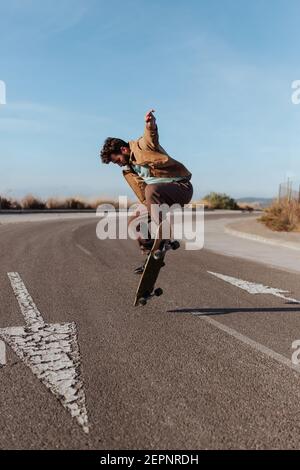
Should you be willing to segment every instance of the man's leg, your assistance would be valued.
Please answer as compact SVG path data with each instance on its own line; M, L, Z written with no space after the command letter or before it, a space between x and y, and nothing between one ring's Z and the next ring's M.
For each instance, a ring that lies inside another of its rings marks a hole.
M141 209L131 216L128 221L128 225L133 224L135 234L137 234L137 241L142 254L147 256L150 252L154 242L149 231L150 223L151 223L150 216L146 207L141 205ZM134 270L134 274L141 274L144 272L145 262Z
M159 211L159 207L164 204L170 207L176 204L182 206L182 207L190 202L192 198L193 193L193 189L192 184L188 181L183 181L181 182L167 183L155 184L147 185L145 191L146 201L146 205L149 213L154 220L155 224L159 225L165 218L165 214L161 211Z
M159 208L163 203L170 207L175 204L183 206L191 201L193 193L193 189L192 184L188 181L181 181L183 182L165 183L147 185L145 189L146 205L149 217L149 224L151 221L151 216L156 226L158 226L165 218L166 214L159 210ZM139 244L144 254L148 254L151 250L154 240L150 233L147 239L140 237L138 240ZM135 270L136 274L142 274L144 266L140 266Z
M128 226L132 225L131 226L134 231L138 234L137 241L140 248L143 253L147 254L151 248L151 235L149 231L150 222L150 216L146 206L141 204L138 209L128 220Z

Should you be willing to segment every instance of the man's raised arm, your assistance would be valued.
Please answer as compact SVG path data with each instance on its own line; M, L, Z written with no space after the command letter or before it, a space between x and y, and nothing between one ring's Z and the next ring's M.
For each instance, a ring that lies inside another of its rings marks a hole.
M156 112L152 109L146 114L145 119L145 126L144 137L146 145L151 149L154 150L159 146L159 137L158 130L155 117L153 113Z

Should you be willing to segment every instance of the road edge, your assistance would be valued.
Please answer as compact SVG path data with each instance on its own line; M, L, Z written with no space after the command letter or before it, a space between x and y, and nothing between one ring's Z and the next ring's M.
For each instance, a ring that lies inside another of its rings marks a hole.
M243 232L228 226L225 226L224 229L225 233L232 235L237 237L246 239L274 246L278 246L287 248L292 249L296 251L300 251L300 243L299 245L291 242L287 242L273 239L254 234L247 232Z

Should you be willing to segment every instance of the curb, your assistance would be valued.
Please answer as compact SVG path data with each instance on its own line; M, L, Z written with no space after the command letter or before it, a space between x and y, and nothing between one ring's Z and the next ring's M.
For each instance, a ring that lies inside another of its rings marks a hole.
M226 226L224 231L226 233L237 237L246 239L274 246L277 246L292 249L296 251L300 251L300 244L299 244L272 239L267 238L257 235L249 233L239 231Z

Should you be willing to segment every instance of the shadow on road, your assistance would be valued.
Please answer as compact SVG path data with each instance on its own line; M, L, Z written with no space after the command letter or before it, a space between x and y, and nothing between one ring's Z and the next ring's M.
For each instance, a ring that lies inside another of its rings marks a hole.
M279 308L206 308L208 309L202 308L185 308L172 310L168 310L167 313L181 313L203 315L209 316L224 315L234 313L280 313L293 312L295 313L300 312L300 307L292 308L293 307L284 308Z

